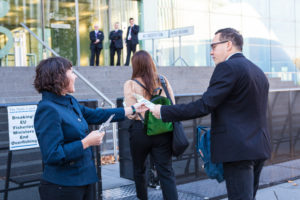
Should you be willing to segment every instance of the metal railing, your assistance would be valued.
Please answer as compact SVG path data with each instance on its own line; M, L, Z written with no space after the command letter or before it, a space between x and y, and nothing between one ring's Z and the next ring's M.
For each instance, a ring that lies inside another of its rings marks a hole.
M28 66L36 66L37 64L37 59L35 54L33 53L27 53L26 56L28 59L28 61L26 58L26 62L28 62ZM16 58L15 57L15 54L13 53L8 53L5 57L5 65L3 66L9 66L9 62L11 61L15 62ZM9 60L9 56L10 56L14 57L14 59L13 60Z
M99 96L113 108L116 108L116 105L101 92L91 83L81 74L75 69L73 69L73 72L88 86ZM20 23L23 27L45 47L46 47L53 55L58 56L60 55L57 53L51 48L43 41L33 32L23 23ZM116 161L117 159L117 123L113 123L113 141L114 155ZM78 64L79 66L79 63Z

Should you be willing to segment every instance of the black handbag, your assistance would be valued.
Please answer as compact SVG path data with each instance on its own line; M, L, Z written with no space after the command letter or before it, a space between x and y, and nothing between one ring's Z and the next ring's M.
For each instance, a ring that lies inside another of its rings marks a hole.
M174 122L173 124L173 128L172 147L172 155L177 157L184 153L184 152L187 148L189 146L189 142L184 131L184 130L183 126L181 122ZM173 104L173 103L166 86L166 83L163 77L159 75L160 81L165 92L167 97L170 99L172 106Z

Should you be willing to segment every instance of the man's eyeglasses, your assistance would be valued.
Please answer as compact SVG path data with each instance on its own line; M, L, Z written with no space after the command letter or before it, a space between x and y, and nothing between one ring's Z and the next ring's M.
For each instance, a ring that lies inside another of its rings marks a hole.
M226 40L222 41L213 43L210 44L212 50L214 50L217 45L220 44L228 42L230 40Z

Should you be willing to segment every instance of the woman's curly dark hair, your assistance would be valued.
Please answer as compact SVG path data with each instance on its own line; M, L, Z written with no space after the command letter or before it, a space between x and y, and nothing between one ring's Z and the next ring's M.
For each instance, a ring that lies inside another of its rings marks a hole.
M37 67L36 68L36 76L34 82L34 86L36 90L40 93L44 91L46 91L54 93L58 95L61 95L64 89L68 86L69 82L69 81L66 75L67 70L71 69L72 67L72 63L68 60L64 58L60 57L52 57L41 61Z

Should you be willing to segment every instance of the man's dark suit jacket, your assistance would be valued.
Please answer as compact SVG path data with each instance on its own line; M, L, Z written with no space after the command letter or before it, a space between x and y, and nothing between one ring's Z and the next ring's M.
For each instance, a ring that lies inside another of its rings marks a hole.
M110 47L115 47L113 48L121 49L123 48L123 44L122 37L123 32L122 30L118 30L117 32L114 30L110 32L109 38L111 41Z
M97 36L97 38L96 38L96 36L95 31L91 31L89 35L90 37L90 42L91 40L90 47L91 49L96 47L102 49L103 47L102 43L104 39L104 35L102 31L98 31ZM100 42L96 44L93 43L97 40L96 39L98 39L100 40Z
M131 40L132 44L138 44L138 37L139 27L138 25L134 25L132 28L131 33ZM128 36L130 28L130 25L127 30L126 39L126 44L128 41Z
M247 160L266 159L270 157L271 150L270 143L270 138L267 126L267 109L269 85L268 81L264 73L257 66L247 59L240 53L232 55L228 60L217 65L212 75L208 89L203 95L201 99L191 103L171 106L162 106L161 111L162 121L178 121L191 119L204 116L211 113L211 151L212 161L216 163L223 162L229 162Z

